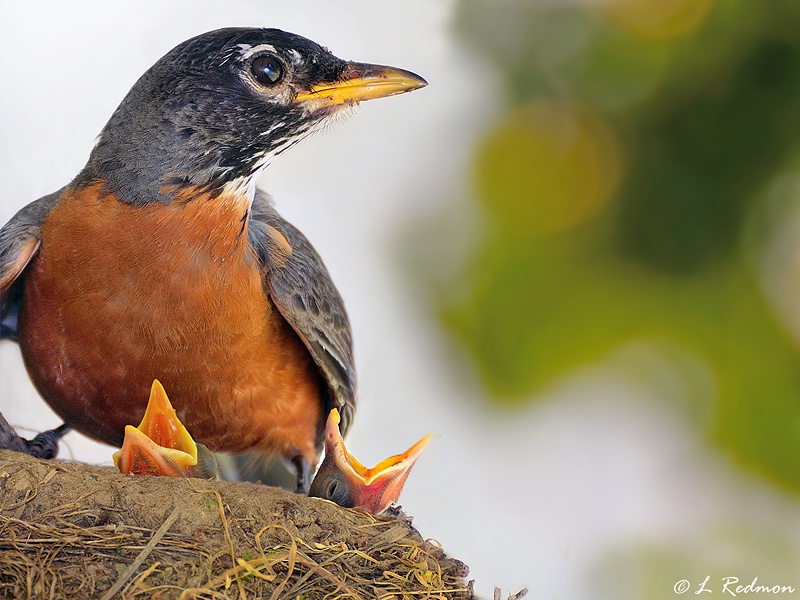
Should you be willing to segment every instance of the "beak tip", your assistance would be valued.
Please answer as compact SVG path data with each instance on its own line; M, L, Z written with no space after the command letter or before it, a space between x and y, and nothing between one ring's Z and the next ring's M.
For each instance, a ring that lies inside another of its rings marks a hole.
M417 90L428 86L428 81L422 77L410 71L402 70L396 70L401 72L403 76L398 79L402 86L398 93L403 93Z

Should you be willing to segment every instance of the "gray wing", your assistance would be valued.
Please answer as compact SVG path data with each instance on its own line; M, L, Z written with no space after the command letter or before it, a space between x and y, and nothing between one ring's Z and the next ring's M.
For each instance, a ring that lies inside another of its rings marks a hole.
M41 237L41 224L62 194L63 189L43 197L25 206L0 229L0 339L17 339L17 321L22 299L22 289L21 284L24 278L24 269L37 251Z
M266 195L257 191L252 207L248 233L249 242L256 251L263 269L268 293L276 307L304 342L328 385L333 406L337 408L341 416L340 428L343 434L349 429L356 407L356 375L354 363L351 327L343 302L322 260L306 237L277 213Z

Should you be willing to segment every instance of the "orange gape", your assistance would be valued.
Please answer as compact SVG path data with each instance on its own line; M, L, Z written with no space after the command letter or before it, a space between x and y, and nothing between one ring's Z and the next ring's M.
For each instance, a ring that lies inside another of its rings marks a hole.
M192 202L151 203L143 207L127 205L108 192L102 180L80 189L69 190L43 221L39 251L28 266L20 320L22 353L30 375L46 399L65 421L103 442L120 446L125 425L141 421L153 379L162 381L179 416L193 436L211 449L232 452L255 450L265 453L300 454L314 465L317 455L315 447L323 421L323 380L304 344L272 304L247 239L247 199L229 195L203 198L198 190L187 190Z

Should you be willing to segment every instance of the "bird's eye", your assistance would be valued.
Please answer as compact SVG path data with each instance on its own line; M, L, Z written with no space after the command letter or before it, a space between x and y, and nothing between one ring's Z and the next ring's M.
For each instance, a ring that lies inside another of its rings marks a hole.
M338 480L332 480L328 485L326 492L326 498L329 499L333 498L338 488Z
M280 61L273 55L263 55L254 59L251 65L252 74L258 82L266 86L272 86L280 82L284 76L284 68Z

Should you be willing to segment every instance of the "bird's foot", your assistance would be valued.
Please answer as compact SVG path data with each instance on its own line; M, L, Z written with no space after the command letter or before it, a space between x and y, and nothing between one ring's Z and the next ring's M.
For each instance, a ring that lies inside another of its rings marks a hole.
M69 427L65 423L54 429L40 433L31 440L20 437L16 432L8 423L0 413L0 449L5 449L28 454L36 458L52 459L58 454L58 443L61 437L69 431Z
M60 440L70 429L69 425L63 424L56 428L40 433L31 440L25 440L28 453L35 458L52 459L56 457L58 453Z

